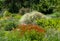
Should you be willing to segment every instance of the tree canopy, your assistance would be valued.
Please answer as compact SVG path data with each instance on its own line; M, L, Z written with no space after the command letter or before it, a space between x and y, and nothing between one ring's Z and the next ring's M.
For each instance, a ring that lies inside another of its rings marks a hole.
M57 11L57 7L59 7L60 7L59 4L60 0L0 0L0 10L4 8L8 10L9 12L14 13L18 13L19 11L19 9L23 8L21 7L27 8L31 8L29 9L33 10L31 9L36 10L45 14L50 14L54 12L56 9ZM60 8L59 8L59 9L60 9Z

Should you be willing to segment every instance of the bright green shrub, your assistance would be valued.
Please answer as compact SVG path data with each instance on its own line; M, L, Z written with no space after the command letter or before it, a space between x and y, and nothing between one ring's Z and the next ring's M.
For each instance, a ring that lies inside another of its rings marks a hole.
M0 36L1 34L0 39L2 41L32 41L37 40L35 41L43 40L44 34L43 33L39 33L34 30L30 31L31 32L26 31L22 36L20 32L21 31L4 31L0 30L3 32L0 32Z
M39 25L45 28L56 28L60 27L60 19L54 18L55 19L51 18L53 19L41 19L36 21L38 25Z
M20 33L21 32L16 31L14 31L10 32L12 31L7 31L1 30L0 33L0 40L3 41L20 41L20 35L19 37Z
M22 38L20 39L23 41L43 41L43 37L45 37L43 33L36 32L35 30L30 30L32 31L27 31L24 33Z
M11 15L14 19L19 20L22 16L18 14L11 14Z

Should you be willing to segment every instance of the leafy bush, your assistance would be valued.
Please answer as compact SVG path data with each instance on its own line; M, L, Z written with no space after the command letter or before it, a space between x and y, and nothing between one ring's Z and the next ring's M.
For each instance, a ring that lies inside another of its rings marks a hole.
M4 11L3 15L4 17L8 17L11 16L11 13L7 11Z
M55 12L50 15L52 18L60 18L60 12Z
M36 21L38 25L39 25L45 28L59 28L60 26L60 19L58 18L54 18L50 19L41 19Z
M20 16L16 15L13 16L9 15L11 16L1 18L0 21L0 28L2 28L8 31L13 29L14 27L15 29L18 24L18 20L19 20L21 16L19 15Z
M45 14L49 14L53 13L53 12L56 8L56 7L58 4L57 5L58 1L56 0L37 0L39 1L34 0L33 1L32 0L30 4L32 5L31 8L35 10L39 11ZM35 2L36 2L36 3L35 4Z
M19 20L22 16L19 14L11 14L11 15L14 19Z
M12 31L7 31L1 30L0 35L0 40L3 41L19 41L20 39L20 35L19 37L20 32L14 31L10 32Z
M21 40L26 41L43 41L44 34L37 32L33 30L29 31L31 32L27 31L26 31L21 39Z
M1 20L0 22L1 26L0 27L3 28L8 31L9 30L11 30L16 27L16 22L13 20Z

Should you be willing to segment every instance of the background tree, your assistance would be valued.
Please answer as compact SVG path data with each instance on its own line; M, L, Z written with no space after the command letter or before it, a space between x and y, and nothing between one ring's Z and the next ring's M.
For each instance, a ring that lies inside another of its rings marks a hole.
M50 14L54 12L56 10L57 10L58 5L60 7L60 5L57 4L59 4L60 0L3 0L2 3L3 3L3 7L6 8L7 8L8 11L12 13L18 13L19 9L23 8L22 7L26 8L30 8L32 10L36 10L45 14Z

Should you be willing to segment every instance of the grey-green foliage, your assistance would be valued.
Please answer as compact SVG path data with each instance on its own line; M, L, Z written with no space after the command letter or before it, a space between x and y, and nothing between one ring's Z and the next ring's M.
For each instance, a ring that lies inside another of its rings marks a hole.
M35 11L29 13L28 13L27 13L21 17L20 21L19 19L19 24L37 24L34 22L38 19L44 18L46 19L50 18L45 15L39 12Z
M60 41L60 31L58 31L54 28L51 28L47 29L45 36L46 37L42 40L51 41Z
M60 12L55 12L50 15L52 18L60 18Z
M8 18L6 19L0 20L0 28L5 30L8 31L13 30L11 29L16 28L17 24L17 20L16 20L12 18Z

